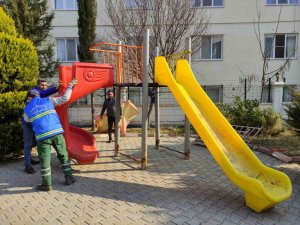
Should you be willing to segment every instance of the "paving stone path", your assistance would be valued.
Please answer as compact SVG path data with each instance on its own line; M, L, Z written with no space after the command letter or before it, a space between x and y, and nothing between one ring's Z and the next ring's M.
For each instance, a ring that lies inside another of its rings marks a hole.
M147 170L140 170L138 164L122 156L113 158L113 151L114 143L106 143L106 137L97 137L97 144L100 151L100 156L93 165L73 165L74 173L77 178L78 182L70 186L65 186L63 176L58 161L53 152L52 167L53 191L48 193L36 191L34 187L40 182L39 172L33 175L25 174L23 170L22 160L13 161L0 163L0 225L13 224L39 225L46 224L119 224L157 224L226 225L246 224L244 225L299 224L300 218L300 165L283 163L274 158L260 153L255 154L267 165L287 173L293 182L293 193L291 198L260 214L254 212L245 206L243 192L232 184L226 177L206 149L195 145L191 145L191 160L184 160L183 155L163 149L154 149L155 138L149 138L149 148L148 152L149 162ZM140 153L141 137L122 137L120 144L123 152L138 157ZM165 137L160 140L162 144L179 151L183 150L183 137ZM35 168L39 171L39 164Z

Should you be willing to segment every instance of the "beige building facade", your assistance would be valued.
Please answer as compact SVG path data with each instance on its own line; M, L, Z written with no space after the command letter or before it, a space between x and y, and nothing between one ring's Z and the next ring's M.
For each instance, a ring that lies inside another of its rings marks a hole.
M255 31L258 31L258 13L260 14L259 31L263 51L268 48L269 71L276 69L285 62L287 58L290 59L290 66L285 73L278 74L278 80L286 82L283 88L283 105L291 101L287 90L288 86L300 88L300 55L299 44L300 22L300 0L242 0L238 1L230 0L191 0L191 7L204 8L209 18L209 24L205 38L205 43L198 52L194 53L192 59L192 67L197 80L204 88L213 101L218 102L231 103L235 96L252 99L260 97L260 87L263 65L263 61ZM52 34L56 44L56 56L64 65L69 65L78 60L76 47L78 43L77 22L77 0L49 0L49 9L55 13ZM163 123L182 123L184 116L173 97L166 90L162 90L161 99L162 106L161 119ZM97 25L96 32L99 37L109 36L112 29L105 12L105 0L97 0ZM70 109L70 120L75 123L84 123L90 120L89 99L82 99ZM265 106L272 105L272 85L276 80L275 76L266 83L263 99ZM104 99L103 95L104 91L100 90L96 95L97 111L100 111L101 104ZM141 96L138 89L131 99L139 107L141 103ZM128 7L128 10L134 10L134 0L124 0L124 4ZM142 120L140 116L135 119L135 124Z

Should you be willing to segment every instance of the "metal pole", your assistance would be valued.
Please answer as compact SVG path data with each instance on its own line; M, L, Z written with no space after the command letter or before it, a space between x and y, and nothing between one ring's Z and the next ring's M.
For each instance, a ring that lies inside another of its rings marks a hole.
M272 102L271 101L271 78L269 78L268 83L269 81L268 86L268 103Z
M155 88L155 131L156 145L156 149L159 149L160 139L160 116L159 99L159 88L157 85ZM159 56L159 48L160 47L156 46L154 56Z
M185 123L184 127L185 133L184 150L184 159L189 159L190 157L190 129L191 125L189 120L188 119L186 115L185 116ZM191 52L191 37L187 37L185 41L185 49ZM191 61L191 53L190 53L186 55L186 59L190 65Z
M122 45L121 47L122 42L120 41L118 42L119 46L117 48L117 53L118 51L117 57L116 68L117 66L116 80L115 78L116 82L117 83L121 83L122 81L121 77L123 76L122 65L121 67L123 58L122 55Z
M247 100L247 80L245 77L244 82L244 100Z
M142 169L146 169L147 165L147 152L148 148L147 144L148 130L148 76L149 56L149 31L148 27L145 31L143 39L144 52L143 69L143 78L142 82L143 86L142 94L143 92L142 101L142 154L143 154L141 166Z
M121 99L121 91L119 86L117 86L116 89L116 94L115 99L116 103L115 122L115 150L114 155L115 157L118 156L119 152L119 148L120 130L120 126L121 122L120 119Z
M120 120L121 114L120 116L121 106L121 91L119 86L116 86L115 91L116 89L115 96L116 105L115 120L115 150L114 155L115 157L118 156L119 152L119 148L120 130L120 126L121 122ZM117 76L117 82L121 83L122 81L122 79L120 79L122 75L122 72L120 68L122 57L119 56L121 56L122 48L121 46L118 46L117 51L118 49L117 65L117 73L116 78ZM119 40L119 44L122 44L121 40L120 42Z

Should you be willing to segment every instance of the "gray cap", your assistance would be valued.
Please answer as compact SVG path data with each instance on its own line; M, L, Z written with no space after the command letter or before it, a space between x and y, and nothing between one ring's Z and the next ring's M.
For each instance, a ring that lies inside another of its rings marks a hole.
M27 97L33 97L40 96L39 92L37 90L33 89L29 91L28 90Z

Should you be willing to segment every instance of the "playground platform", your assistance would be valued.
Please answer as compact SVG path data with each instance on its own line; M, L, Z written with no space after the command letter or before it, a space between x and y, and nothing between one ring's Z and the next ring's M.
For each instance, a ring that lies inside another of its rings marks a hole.
M37 192L34 187L40 182L39 165L33 167L38 171L35 175L24 174L22 159L8 162L0 162L0 224L39 224L123 224L189 224L230 225L243 224L256 225L280 224L284 225L299 224L300 218L300 165L283 163L275 158L260 153L254 152L263 163L271 167L284 172L290 177L293 187L293 192L291 198L262 213L257 213L246 207L243 192L229 181L206 148L191 144L191 158L185 161L183 155L162 148L158 150L154 148L155 144L154 138L149 138L148 161L147 170L141 170L139 165L125 157L113 157L114 143L106 143L108 135L95 134L100 155L93 165L73 165L74 173L78 181L70 186L65 186L62 172L53 151L52 164L53 192ZM131 134L131 137L122 137L120 142L121 152L136 156L140 153L141 138ZM161 144L179 151L183 151L184 137L162 137Z

